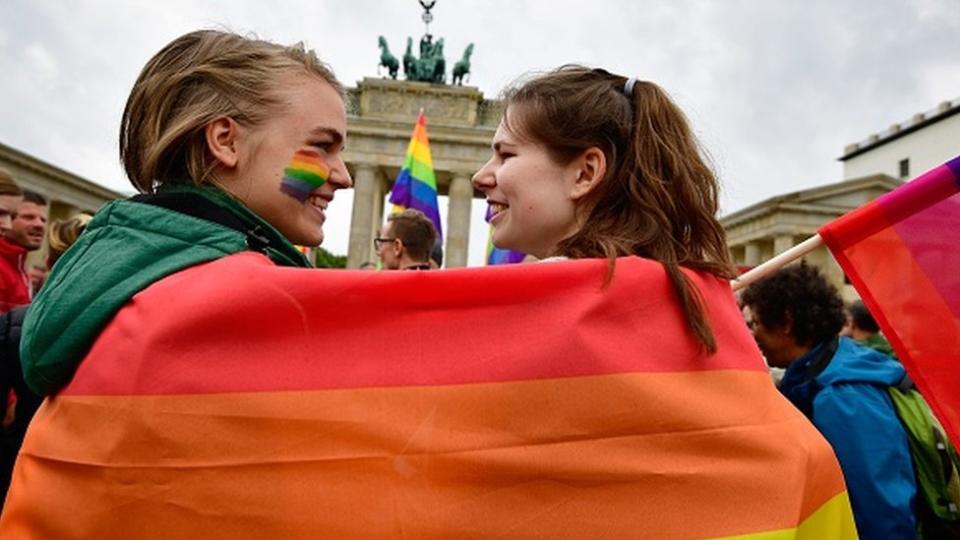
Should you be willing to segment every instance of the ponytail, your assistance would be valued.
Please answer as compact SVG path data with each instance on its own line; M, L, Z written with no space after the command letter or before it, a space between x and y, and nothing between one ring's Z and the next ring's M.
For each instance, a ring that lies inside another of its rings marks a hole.
M506 94L507 107L514 109L512 131L542 143L558 162L566 163L592 146L603 150L609 167L605 179L586 197L581 207L588 213L577 233L559 243L554 254L575 258L602 257L609 259L608 283L618 256L635 255L661 262L682 307L688 327L707 352L713 354L718 348L698 289L679 268L684 267L729 279L735 276L722 228L717 218L719 186L682 112L658 85L578 66L565 66L530 81Z

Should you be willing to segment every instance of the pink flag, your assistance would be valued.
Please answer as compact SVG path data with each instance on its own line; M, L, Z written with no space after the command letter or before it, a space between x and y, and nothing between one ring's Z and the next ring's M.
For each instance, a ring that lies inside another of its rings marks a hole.
M907 370L943 424L954 444L960 443L960 156L823 227L818 231L873 314Z

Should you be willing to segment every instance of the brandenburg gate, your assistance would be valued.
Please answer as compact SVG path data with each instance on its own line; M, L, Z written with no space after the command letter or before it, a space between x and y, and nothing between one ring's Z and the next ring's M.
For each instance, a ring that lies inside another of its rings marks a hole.
M403 163L419 110L424 110L439 195L449 195L447 223L443 233L445 241L444 267L466 266L472 198L482 196L472 188L471 177L491 156L490 145L501 115L501 103L485 99L477 88L430 83L373 78L366 78L348 91L348 126L349 138L345 160L354 180L354 197L348 253L347 268L355 268L364 262L376 260L372 241L384 220L384 200Z

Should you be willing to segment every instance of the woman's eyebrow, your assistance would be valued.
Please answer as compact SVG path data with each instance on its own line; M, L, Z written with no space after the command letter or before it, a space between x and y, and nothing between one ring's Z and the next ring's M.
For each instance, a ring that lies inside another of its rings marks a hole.
M315 127L310 133L315 136L321 136L325 135L330 136L333 140L332 142L335 144L339 144L343 142L345 136L338 130L333 128L325 127Z

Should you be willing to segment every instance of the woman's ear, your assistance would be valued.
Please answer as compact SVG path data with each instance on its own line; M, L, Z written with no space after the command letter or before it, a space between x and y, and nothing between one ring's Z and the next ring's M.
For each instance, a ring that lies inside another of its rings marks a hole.
M231 168L236 167L239 161L238 142L240 127L236 121L228 117L218 117L207 124L205 130L206 143L210 152L224 167Z
M580 157L574 160L576 176L571 194L572 200L578 200L589 194L602 181L606 174L606 158L603 152L597 147L591 147L583 152Z

